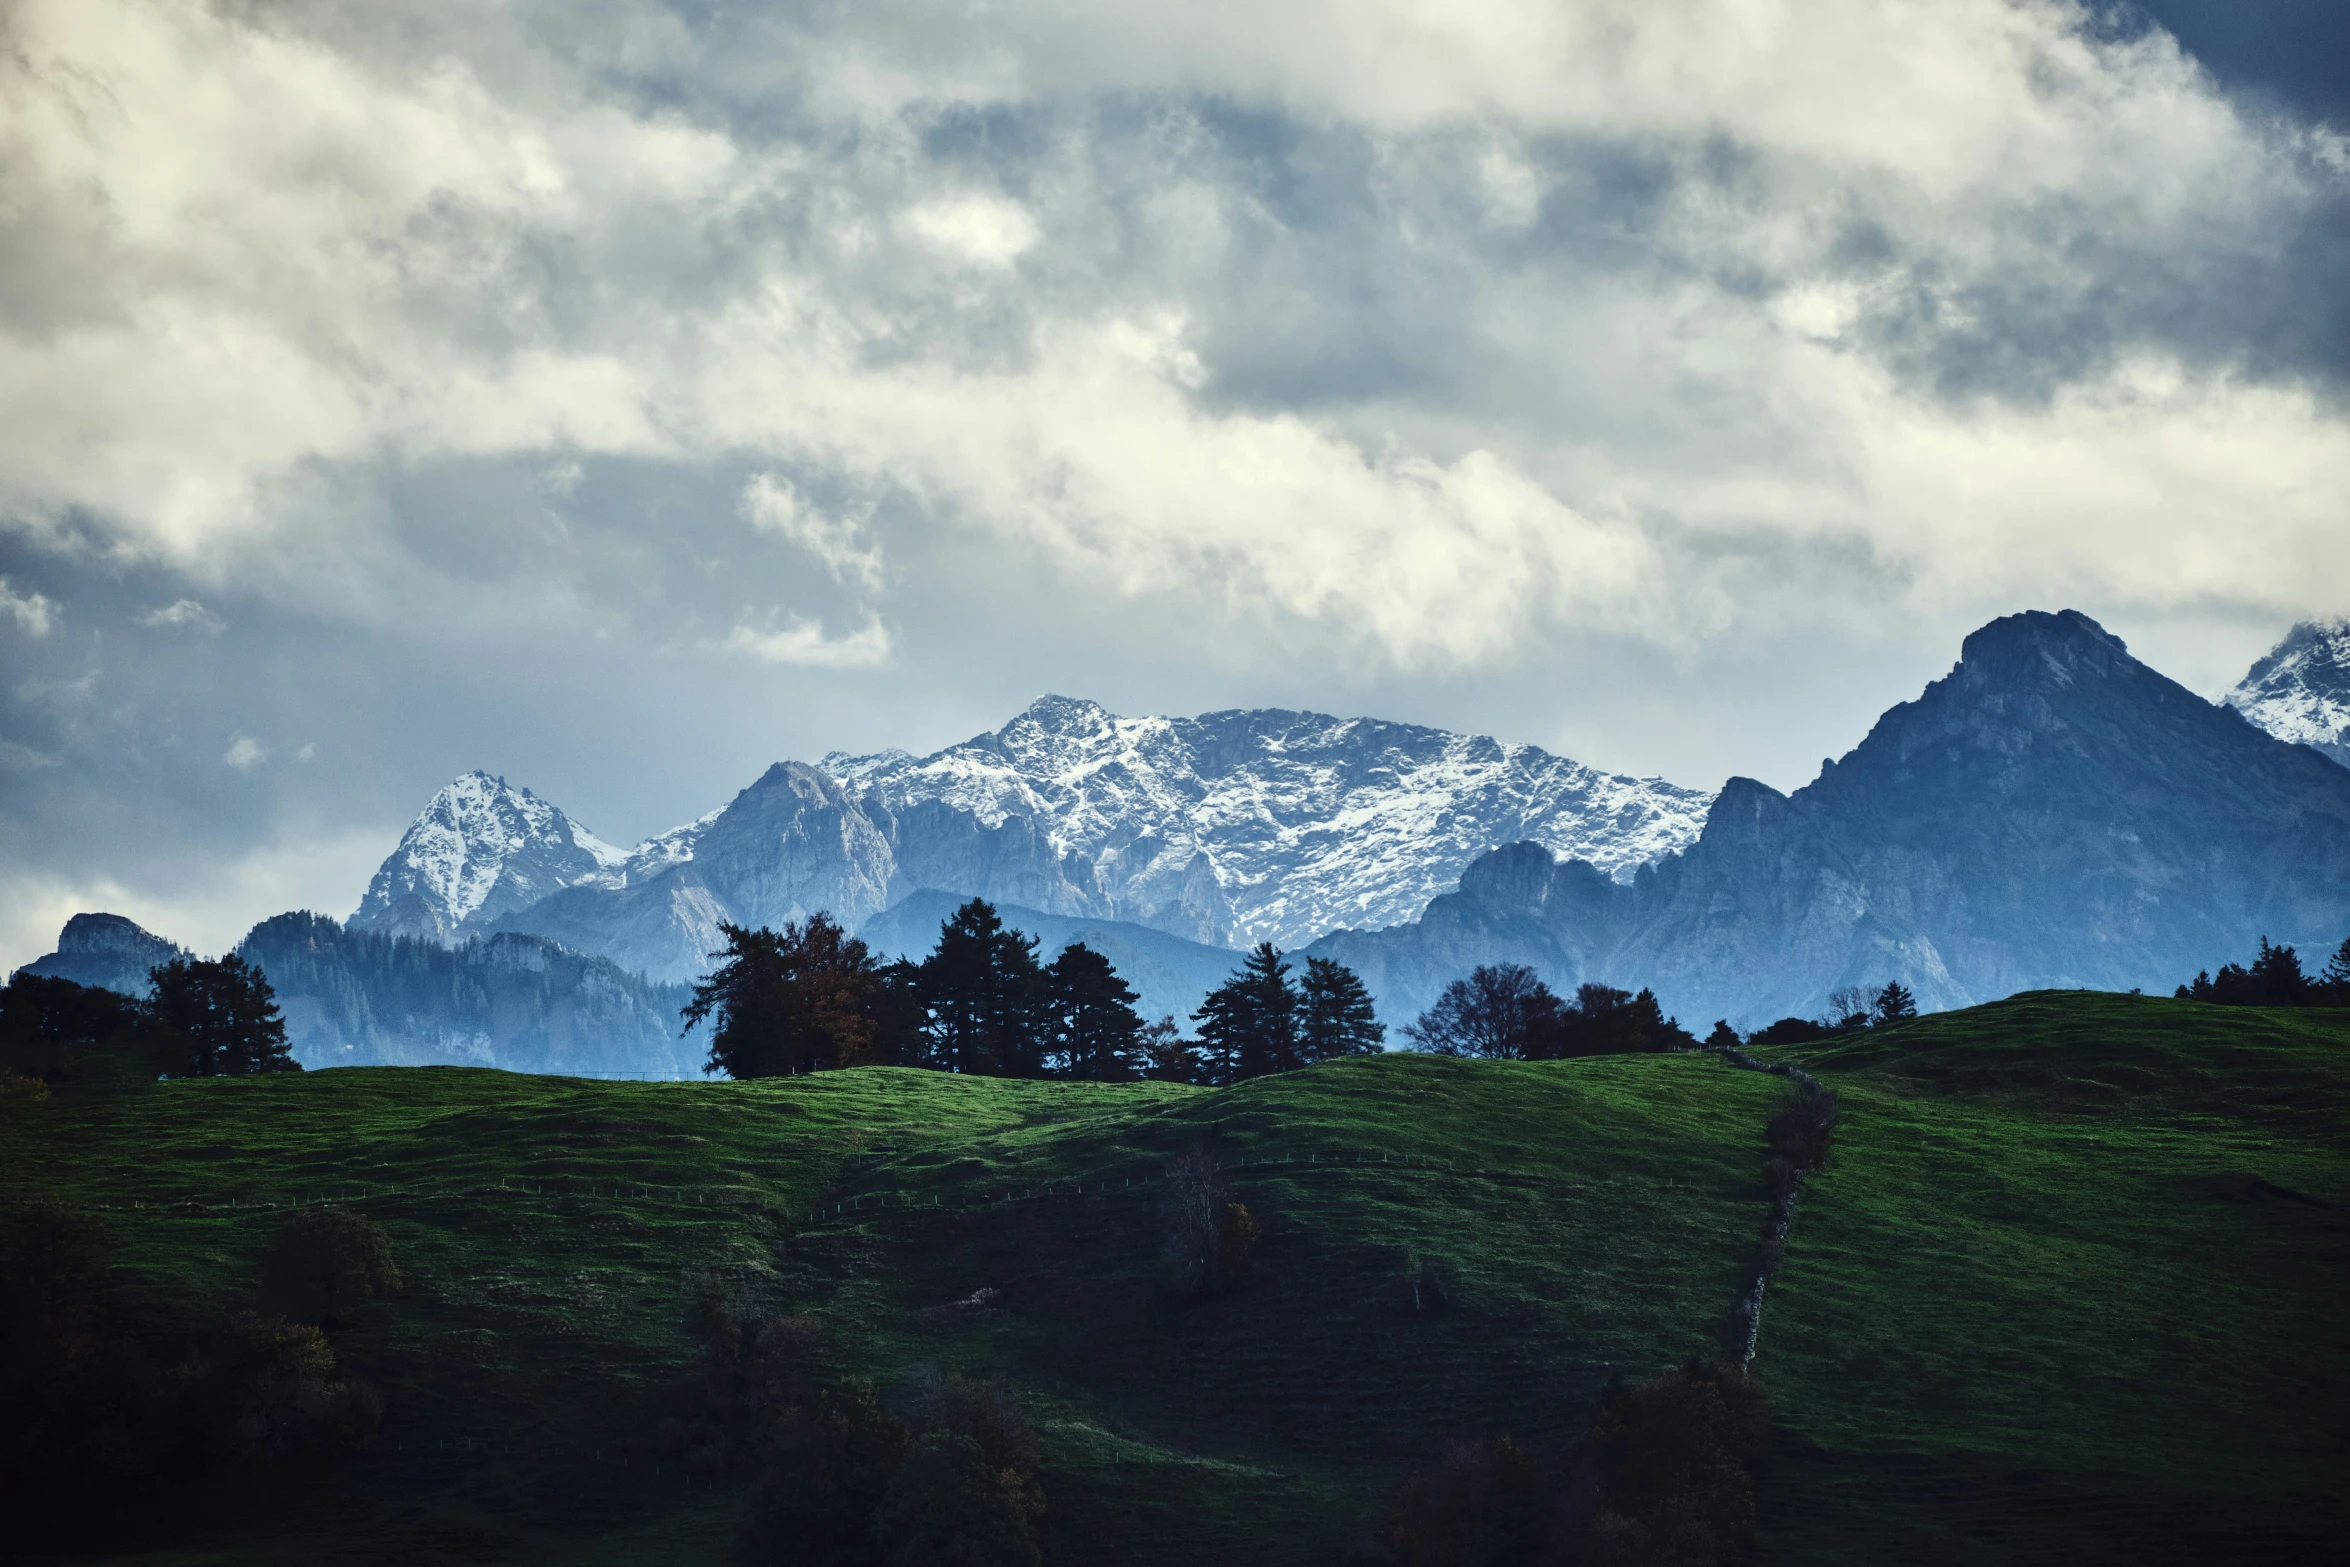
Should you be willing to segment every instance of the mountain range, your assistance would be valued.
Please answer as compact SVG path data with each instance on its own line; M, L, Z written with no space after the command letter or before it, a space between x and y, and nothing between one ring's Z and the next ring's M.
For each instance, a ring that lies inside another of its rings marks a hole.
M2350 621L2299 624L2217 705L2160 676L2085 615L2012 615L1976 631L1949 675L1883 716L1857 748L1790 795L1738 778L1714 793L1599 771L1534 748L1428 728L1273 709L1137 720L1072 698L1044 697L1001 729L921 757L898 751L777 763L723 807L624 851L525 789L476 771L440 790L381 867L347 926L309 914L263 922L239 948L271 973L305 1062L450 1060L661 1077L694 1071L701 1048L679 1041L675 1013L728 920L757 925L830 910L886 956L919 956L957 901L984 895L1049 958L1076 939L1105 952L1141 993L1146 1014L1185 1017L1256 939L1339 958L1362 972L1390 1025L1412 1018L1452 979L1480 962L1525 961L1560 988L1588 979L1652 987L1679 1013L1747 1024L1817 1011L1834 988L1899 979L1934 1009L2042 986L2159 987L2246 951L2260 935L2324 951L2350 933ZM36 971L137 991L148 967L183 950L115 915L77 915Z
M1094 703L1045 696L1000 729L919 758L903 751L777 763L720 810L623 853L529 792L479 772L458 779L437 795L378 873L351 924L357 930L443 941L508 930L542 935L667 980L703 973L721 921L773 925L823 908L853 928L919 890L960 892L1058 917L1126 922L1209 946L1298 945L1335 928L1410 920L1478 855L1505 842L1534 841L1621 877L1694 841L1712 796L1663 781L1607 774L1536 748L1410 725L1281 710L1229 711L1188 718L1122 718Z
M2260 936L2326 953L2350 934L2350 768L2259 728L2234 706L2208 702L2149 668L2087 616L2067 612L2008 616L1971 634L1953 671L1881 718L1861 744L1790 796L1743 777L1725 784L1695 845L1621 883L1534 845L1507 846L1480 859L1416 921L1380 931L1336 933L1309 948L1356 966L1390 1015L1412 1015L1469 965L1507 959L1531 964L1556 986L1592 979L1653 987L1670 1008L1745 1024L1816 1011L1834 988L1902 981L1931 1010L2042 988L2167 989L2198 970L2246 954ZM2289 667L2275 654L2254 672Z

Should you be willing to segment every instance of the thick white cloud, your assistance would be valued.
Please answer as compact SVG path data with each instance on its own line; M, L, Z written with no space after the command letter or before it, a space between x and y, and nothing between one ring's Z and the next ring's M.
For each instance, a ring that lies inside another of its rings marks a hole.
M2206 334L2164 339L2167 305L2258 275L2263 240L2341 197L2339 148L2319 135L2246 122L2161 35L2100 42L2073 6L2003 0L1287 6L863 5L712 41L658 7L451 9L444 44L419 57L368 39L357 11L234 13L137 0L32 0L16 9L0 125L12 259L0 292L0 507L22 529L93 528L114 547L218 579L266 556L287 590L400 552L361 506L293 505L320 477L517 455L756 467L745 511L870 598L885 585L862 515L813 507L784 473L911 498L913 527L973 529L1110 592L1198 595L1420 668L1478 667L1548 627L1599 628L1664 640L1821 613L1813 578L1772 597L1739 572L1756 552L1860 558L1922 606L2080 593L2160 607L2207 599L2284 614L2337 608L2350 462L2338 400L2300 374L2252 369ZM867 667L891 657L884 621L829 639L817 618L748 601L724 646L772 662ZM1336 148L1315 199L1285 199L1227 112ZM958 115L1016 115L1017 152L954 139ZM1335 367L1301 390L1257 363ZM667 101L631 83L697 82Z

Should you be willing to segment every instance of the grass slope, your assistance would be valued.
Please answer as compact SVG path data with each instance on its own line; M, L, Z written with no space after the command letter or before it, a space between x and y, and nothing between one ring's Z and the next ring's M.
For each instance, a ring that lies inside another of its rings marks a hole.
M1005 1374L1029 1390L1046 1439L1047 1549L1054 1562L1326 1562L1368 1531L1396 1480L1456 1428L1497 1426L1560 1443L1614 1368L1642 1375L1718 1344L1760 1217L1759 1130L1776 1085L1705 1058L1629 1058L1539 1066L1398 1057L1352 1061L1228 1090L1014 1083L882 1068L755 1084L594 1083L454 1069L353 1069L286 1079L173 1083L127 1098L9 1106L0 1178L21 1193L105 1206L122 1250L123 1310L163 1349L198 1336L249 1286L283 1210L231 1205L345 1195L388 1225L411 1285L342 1338L347 1362L384 1389L389 1415L379 1442L259 1535L220 1525L219 1560L718 1559L736 1527L740 1497L595 1456L650 1427L661 1394L688 1374L678 1281L694 1267L728 1270L774 1308L815 1313L838 1368L892 1381L927 1363ZM1184 1307L1160 1297L1152 1180L1170 1152L1212 1133L1266 1231L1259 1280L1238 1296ZM1008 1311L956 1337L914 1332L906 1314L985 1287L1005 1290ZM1455 1279L1462 1309L1433 1319L1411 1311L1407 1281L1431 1259Z
M740 1492L611 1460L688 1374L678 1283L690 1268L726 1270L770 1307L818 1315L834 1366L892 1382L929 1363L1008 1376L1027 1390L1046 1439L1049 1561L1329 1563L1377 1519L1397 1479L1458 1428L1506 1429L1555 1452L1613 1370L1640 1376L1720 1344L1764 1215L1762 1125L1783 1084L1706 1057L1620 1057L1540 1065L1386 1057L1218 1090L993 1082L882 1068L760 1084L594 1083L450 1069L340 1071L276 1081L174 1083L124 1098L0 1104L0 1179L10 1191L109 1207L125 1314L163 1349L198 1336L249 1286L283 1209L228 1206L346 1193L390 1227L411 1285L341 1337L346 1360L387 1394L382 1438L254 1530L227 1499L196 1550L144 1553L139 1561L721 1561L740 1519ZM1810 1563L2331 1559L2350 1444L2342 1303L2350 1275L2350 1016L2043 994L1779 1055L1821 1075L1846 1101L1835 1160L1804 1197L1756 1360L1779 1405L1782 1439L1765 1475L1765 1560ZM1182 1307L1159 1296L1151 1179L1170 1152L1213 1134L1266 1230L1261 1277L1238 1296ZM915 1332L909 1311L999 1287L1010 1309L957 1336ZM1431 1318L1410 1310L1406 1280L1431 1259L1457 1280L1463 1309Z
M2350 1453L2350 1013L2240 1010L2134 996L2040 992L1851 1039L1774 1053L1821 1075L1844 1099L1836 1157L1803 1197L1784 1272L1769 1299L1756 1367L1773 1388L1784 1436L1766 1497L1767 1554L1775 1560L1946 1563L2342 1560L2350 1526L2341 1491Z

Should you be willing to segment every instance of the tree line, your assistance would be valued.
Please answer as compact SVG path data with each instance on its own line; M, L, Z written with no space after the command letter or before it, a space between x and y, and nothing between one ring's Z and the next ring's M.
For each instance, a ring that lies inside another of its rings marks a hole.
M178 958L149 970L151 993L143 999L63 980L18 972L0 992L0 1071L16 1082L48 1084L96 1076L187 1077L298 1071L272 988L260 969L233 954L214 960Z
M2345 939L2316 976L2305 972L2295 947L2273 946L2264 935L2250 965L2224 964L2215 975L2204 970L2174 992L2177 998L2227 1005L2286 1007L2350 1007L2350 939Z
M824 911L776 929L721 925L725 945L681 1014L687 1029L710 1024L709 1072L750 1079L870 1064L910 1065L983 1076L1224 1084L1381 1048L1385 1033L1360 978L1337 961L1308 957L1301 972L1274 945L1260 944L1192 1016L1197 1037L1185 1038L1172 1015L1147 1024L1134 1006L1138 996L1104 955L1080 942L1041 962L1036 939L1004 924L992 903L974 897L945 921L928 956L884 962Z
M1442 1055L1537 1061L1610 1054L1799 1043L1916 1018L1915 996L1896 981L1877 989L1853 987L1832 992L1826 1015L1817 1019L1787 1017L1745 1036L1721 1019L1702 1042L1664 1013L1656 995L1646 987L1635 993L1595 982L1579 985L1572 999L1557 995L1528 965L1482 965L1447 986L1435 1003L1403 1031L1411 1049Z

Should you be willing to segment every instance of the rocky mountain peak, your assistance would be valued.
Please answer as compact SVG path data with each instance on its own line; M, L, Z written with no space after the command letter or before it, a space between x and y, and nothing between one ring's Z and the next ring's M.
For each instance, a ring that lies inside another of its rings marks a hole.
M2224 700L2256 726L2289 743L2311 746L2336 761L2350 767L2350 619L2334 618L2299 622L2272 651L2257 661Z
M21 972L42 977L61 978L130 995L145 995L150 988L148 973L152 967L193 955L172 941L149 932L130 919L113 913L88 912L72 915L60 933L56 951L26 966Z
M353 928L445 940L564 888L586 884L618 884L628 857L534 794L484 770L461 774L436 793L376 875L350 923Z
M1969 687L2006 689L2068 687L2084 677L2109 677L2124 666L2135 666L2125 643L2079 610L2053 612L2027 611L1993 620L1965 638L1956 672Z

